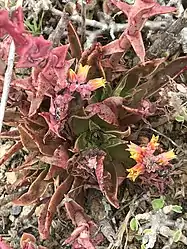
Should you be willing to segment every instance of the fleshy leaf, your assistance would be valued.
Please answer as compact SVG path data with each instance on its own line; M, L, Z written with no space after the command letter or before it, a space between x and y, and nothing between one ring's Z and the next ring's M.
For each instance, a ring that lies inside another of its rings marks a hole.
M69 157L67 149L61 145L54 151L54 155L49 157L47 156L41 156L40 159L42 161L49 164L60 167L61 168L66 169Z
M69 190L73 181L73 177L72 176L68 176L65 181L63 181L59 187L56 190L48 204L43 208L46 210L41 210L40 216L39 219L39 232L42 239L47 239L49 235L49 231L53 217L56 211L57 207L60 203L64 197L64 196Z
M80 59L82 54L82 50L80 41L78 36L71 22L69 22L67 27L68 33L68 37L70 45L71 53L71 55L75 58Z
M138 231L138 222L136 218L132 218L130 222L130 227L132 231Z
M89 115L91 117L97 114L99 118L100 118L109 124L116 126L118 126L118 120L115 114L111 109L111 108L106 105L107 104L101 103L94 103L96 104L91 104L86 107L85 110Z
M100 189L106 197L109 202L116 208L119 208L119 204L117 198L118 185L117 180L117 175L114 166L112 162L108 163L107 171L104 167L104 162L105 156L98 156L97 161L97 165L95 171L98 182Z
M11 156L18 151L23 148L22 142L20 141L17 142L4 154L2 158L0 158L0 166L4 163L9 159L10 159Z
M164 204L165 202L163 198L158 198L160 199L154 199L151 203L154 210L158 210L164 207Z
M49 182L43 180L45 177L47 173L47 171L45 170L43 171L42 171L36 179L30 186L28 192L24 194L19 198L17 200L13 201L14 204L19 205L29 205L33 203L39 198L42 196L46 189L49 183Z
M31 248L35 249L35 246L34 245L36 241L36 239L32 234L24 233L23 232L22 238L21 236L20 243L21 249L25 249L28 248L33 249Z
M23 21L23 17L22 8L20 7L14 11L12 16L12 20L9 19L9 15L7 10L0 10L0 28L2 29L12 37L15 43L16 49L17 54L19 55L19 59L17 65L17 67L32 67L38 65L43 59L47 57L50 51L51 47L51 42L46 40L41 36L39 37L34 37L27 32L24 28Z
M89 248L90 249L95 249L95 246L100 244L103 240L103 237L101 233L96 233L97 229L98 229L95 223L91 221L90 217L85 214L83 208L73 200L71 198L69 201L67 197L67 201L65 203L65 207L67 211L68 215L72 221L72 222L76 227L72 234L71 235L68 239L66 239L64 243L69 244L73 244L73 248L78 248L85 249Z
M3 240L1 236L0 239L0 248L3 249L12 249L14 248L10 247L10 245Z
M140 32L142 29L144 24L147 20L148 18L153 16L157 14L169 13L174 11L176 10L174 7L162 6L154 1L154 0L147 1L143 0L136 0L134 4L130 5L121 1L115 0L111 0L111 2L119 8L128 18L128 27L120 37L119 39L112 42L104 46L103 50L104 54L109 54L123 52L121 51L126 52L128 49L130 44L133 46L134 50L139 57L142 62L144 62L145 52L145 50L142 37Z

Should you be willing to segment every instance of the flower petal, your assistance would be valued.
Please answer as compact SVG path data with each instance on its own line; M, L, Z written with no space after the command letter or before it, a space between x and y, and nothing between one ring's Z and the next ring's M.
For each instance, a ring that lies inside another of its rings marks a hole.
M150 141L147 146L149 148L154 152L157 148L159 145L158 141L159 137L160 136L155 136L154 133Z
M159 163L159 164L165 166L163 165L168 165L170 160L175 159L176 157L175 153L174 153L173 149L167 152L165 152L157 156L158 161L156 162Z
M105 79L101 78L94 78L96 79L89 80L87 84L92 88L89 90L93 91L101 87L105 87L106 81Z
M135 166L129 169L126 170L130 173L127 175L127 179L128 178L133 181L135 181L138 176L144 172L144 166L141 164L136 164Z
M80 64L77 72L77 79L79 84L85 83L86 81L86 77L87 79L88 72L91 67L91 66L88 65L82 66L82 64Z
M137 145L131 142L130 145L127 146L130 148L126 149L130 152L131 156L129 156L137 162L141 162L142 161L143 151L144 153L144 148Z
M71 69L69 69L68 74L68 80L72 83L76 83L77 81L77 76L75 72Z

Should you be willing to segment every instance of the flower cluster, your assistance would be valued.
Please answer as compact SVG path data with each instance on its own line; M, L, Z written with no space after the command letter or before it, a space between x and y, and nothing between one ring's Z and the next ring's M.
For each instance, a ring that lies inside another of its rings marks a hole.
M68 79L70 86L69 88L71 92L74 92L75 90L80 93L83 98L88 97L90 96L91 92L96 90L101 87L105 87L106 80L102 78L97 78L87 81L87 77L89 72L89 69L92 67L88 65L83 66L82 64L79 64L77 71L77 73L72 69L69 70L68 75Z
M146 147L142 147L135 144L131 142L128 146L130 148L126 149L130 152L131 156L137 163L135 166L126 170L130 173L127 176L127 178L132 179L130 180L135 181L138 176L143 174L146 172L150 173L160 169L162 166L166 166L169 165L169 161L175 158L176 158L176 156L172 150L162 153L158 155L154 155L155 152L159 145L158 140L159 137L153 135L150 141L147 145Z

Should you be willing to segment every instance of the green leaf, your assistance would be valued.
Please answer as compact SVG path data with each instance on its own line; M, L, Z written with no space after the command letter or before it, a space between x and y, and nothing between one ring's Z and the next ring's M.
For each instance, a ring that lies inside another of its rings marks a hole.
M141 244L141 249L146 249L145 245L143 244Z
M86 133L82 133L76 140L74 146L74 150L76 151L83 150L90 147L92 145L90 145L88 140L87 139L87 133L85 132Z
M129 153L127 150L126 152L127 146L126 144L118 144L118 145L116 144L115 146L111 146L106 148L106 150L113 160L118 160L116 161L122 162L125 164L123 165L128 165L129 167L134 165L134 161L133 159L129 157Z
M146 229L142 232L145 234L151 234L152 232L152 230L150 229Z
M154 199L151 203L154 210L156 211L162 208L163 208L165 202L163 198L163 197L158 198L160 199Z
M130 222L130 227L132 231L138 231L138 220L137 222L136 218L132 218Z
M89 130L92 131L98 131L102 129L98 126L100 125L98 125L91 120L89 120Z
M112 93L112 89L110 84L105 84L107 85L103 88L101 88L102 92L101 97L101 101L102 101L107 98L111 97Z
M116 146L125 144L125 142L121 139L112 134L109 133L105 134L107 133L103 133L104 143L102 147L105 148L107 148L116 147Z
M185 120L184 116L178 115L175 117L175 120L178 122L182 122L182 124Z
M176 230L173 235L173 240L174 242L178 242L180 240L182 233L182 231L180 230Z
M74 115L72 116L71 117L69 121L70 125L70 126L72 130L73 133L78 136L85 132L89 130L89 117L85 116L78 116Z
M182 213L182 207L178 205L172 205L172 211L173 211L177 213Z

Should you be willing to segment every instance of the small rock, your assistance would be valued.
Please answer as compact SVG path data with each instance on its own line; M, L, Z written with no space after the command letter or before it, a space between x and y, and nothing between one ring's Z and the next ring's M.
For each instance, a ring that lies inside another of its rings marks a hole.
M38 218L40 214L45 205L46 204L41 204L40 206L36 207L35 212L35 214Z
M7 182L11 184L13 184L17 179L17 173L15 172L7 172L5 173L7 180Z
M16 218L12 215L11 216L10 214L9 219L12 223L14 222Z
M28 215L32 209L32 206L24 206L21 213L20 217L23 217Z
M11 213L12 214L10 215L17 216L21 213L22 209L22 206L18 206L14 205L15 206L12 206Z

